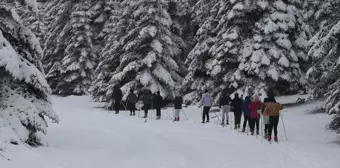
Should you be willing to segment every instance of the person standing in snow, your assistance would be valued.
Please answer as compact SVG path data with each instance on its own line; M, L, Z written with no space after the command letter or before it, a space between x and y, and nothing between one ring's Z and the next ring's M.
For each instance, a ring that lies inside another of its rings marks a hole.
M239 99L239 94L237 93L235 93L234 98L231 103L231 104L234 114L235 120L234 118L235 124L235 129L241 128L240 127L240 125L242 110L243 101L240 97Z
M205 93L204 93L200 102L200 106L204 105L203 106L202 122L203 123L205 123L205 118L207 118L207 122L209 122L210 118L209 117L209 113L211 106L212 108L213 102L213 98L209 95L208 90L205 90Z
M157 91L157 95L155 97L154 102L154 106L156 109L156 116L157 116L156 120L159 120L161 117L161 110L163 102L163 99L161 95L160 96L160 91Z
M117 85L114 87L113 94L114 104L115 114L119 114L119 112L120 108L123 95L122 92L118 86Z
M277 103L276 102L272 89L271 88L268 92L268 97L264 99L262 110L262 114L264 113L266 103L271 102ZM264 128L265 135L264 138L267 139L268 137L269 128L270 124L269 120L269 116L263 115L262 115L263 117L263 124L265 125Z
M150 90L149 89L145 89L142 95L142 99L144 112L144 117L142 118L147 118L148 114L148 110L151 108L152 102L152 94Z
M250 123L251 135L254 135L255 127L255 123L256 125L256 134L259 135L259 126L260 115L262 107L262 103L260 101L258 96L254 96L254 100L249 106L250 111L251 109L250 119Z
M279 122L280 112L283 108L281 104L273 102L268 102L266 103L265 104L265 109L263 115L269 116L269 121L268 136L268 141L271 141L272 130L274 129L274 141L277 142L278 140L277 134L278 136L277 127Z
M179 91L175 91L174 107L174 121L180 121L180 112L182 109L183 98L182 97Z
M134 95L134 91L135 90L131 89L129 95L127 96L128 106L128 107L130 111L130 116L133 116L131 115L135 116L136 104L138 100L137 96L136 95L135 93Z
M225 92L227 91L223 92L219 102L219 107L222 111L222 120L221 125L224 125L226 119L226 125L229 125L229 118L230 102L232 101L227 92Z
M245 100L242 105L242 108L244 119L242 132L245 132L247 124L247 122L249 127L250 125L250 118L251 110L249 109L249 105L252 103L250 98L251 97L247 96L246 95Z

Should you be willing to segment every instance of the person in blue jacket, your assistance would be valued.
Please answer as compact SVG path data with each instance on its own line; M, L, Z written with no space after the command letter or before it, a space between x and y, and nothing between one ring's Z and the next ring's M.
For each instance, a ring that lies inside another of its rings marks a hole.
M252 102L251 103L251 99L248 95L246 98L245 96L245 101L243 102L242 109L243 114L244 118L242 133L243 131L244 133L247 125L247 121L248 122L248 126L250 126L250 121L251 109L250 111L249 106Z

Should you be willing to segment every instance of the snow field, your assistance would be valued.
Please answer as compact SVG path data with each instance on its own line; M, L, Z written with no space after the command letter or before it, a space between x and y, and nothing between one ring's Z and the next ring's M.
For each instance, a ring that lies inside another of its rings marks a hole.
M46 141L50 144L46 147L30 148L23 145L17 146L9 146L7 150L0 152L14 161L6 161L0 157L0 165L6 168L16 168L24 166L28 168L91 168L95 167L150 168L222 168L235 167L244 168L248 167L257 168L287 167L296 168L339 168L340 146L332 142L338 137L332 132L325 131L325 126L331 118L326 114L305 115L306 110L314 108L318 103L287 109L283 116L289 140L285 141L281 119L279 126L279 144L271 144L258 138L243 133L239 133L229 127L223 127L216 124L217 118L213 118L210 123L204 125L200 123L201 119L199 107L192 107L184 109L190 120L185 120L183 114L180 122L173 123L166 115L165 110L172 116L172 109L163 110L161 120L148 119L145 124L145 119L129 116L129 112L123 111L118 115L98 108L102 104L90 102L91 98L71 96L66 98L54 97L54 107L60 118L60 125L50 124Z

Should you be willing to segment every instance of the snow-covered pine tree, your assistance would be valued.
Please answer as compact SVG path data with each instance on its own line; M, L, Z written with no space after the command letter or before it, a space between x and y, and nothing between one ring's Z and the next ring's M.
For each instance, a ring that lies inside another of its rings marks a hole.
M240 60L239 57L240 52L243 46L243 40L252 35L252 30L254 27L254 22L256 18L259 14L255 12L248 12L247 9L249 9L250 5L254 5L246 1L242 0L222 0L224 1L219 1L215 8L216 8L217 13L216 17L218 22L214 30L216 33L215 41L209 51L209 55L211 55L211 59L208 59L205 64L206 69L208 74L213 78L213 88L219 88L213 90L213 94L218 95L222 93L221 90L227 89L230 93L236 90L237 86L231 84L231 79L236 71L237 71Z
M128 31L132 25L132 18L131 13L133 12L128 1L113 0L109 0L105 2L108 9L104 10L111 14L108 19L104 25L103 29L101 32L100 36L104 39L105 43L100 55L99 63L95 71L96 77L90 90L93 97L95 101L106 102L110 100L110 96L107 96L106 93L110 86L109 82L111 77L113 73L119 65L119 59L117 59L117 55L113 57L114 54L120 51L121 47L120 40Z
M168 10L167 10L171 17L172 21L171 29L172 35L171 37L175 44L176 43L179 48L173 50L177 50L177 53L178 57L176 60L177 64L180 66L180 70L178 72L180 76L184 76L186 75L188 71L186 65L185 67L185 62L184 62L193 45L193 40L192 40L194 36L193 32L194 28L191 25L190 4L188 0L170 0L168 4ZM176 85L181 85L181 82Z
M1 76L0 83L0 99L1 103L0 108L0 149L4 148L7 144L12 143L16 144L21 142L25 142L31 145L41 145L41 133L46 133L47 122L45 116L58 123L58 118L51 106L50 93L51 91L44 77L42 65L40 61L42 54L42 50L37 39L31 31L24 26L17 12L13 2L8 1L6 2L0 2L0 72Z
M91 24L93 36L93 45L96 46L92 49L95 49L95 53L99 56L101 52L106 44L107 40L105 38L111 33L107 30L110 30L111 27L106 26L110 23L110 17L112 16L114 8L114 4L116 0L97 0L93 5L89 11L89 12L91 16L92 23Z
M248 88L255 88L255 92L267 86L274 88L278 93L297 93L295 92L305 89L302 87L306 82L303 77L306 70L307 60L306 48L308 44L306 31L306 27L301 10L302 1L296 0L276 0L272 1L266 0L260 0L256 1L247 1L254 5L249 5L249 16L257 16L252 18L254 23L254 27L249 38L243 41L243 47L240 54L241 63L231 79L234 87L244 91ZM262 86L260 88L256 86Z
M193 5L190 12L192 16L192 25L196 27L196 31L200 28L211 15L211 7L212 9L214 5L215 6L218 1L219 0L192 0L189 3Z
M302 10L305 22L306 22L307 26L306 25L308 32L308 39L311 39L319 28L319 23L316 22L315 17L319 11L320 8L325 0L315 1L317 0L303 0Z
M105 95L99 94L94 94L94 98L105 97L100 99L105 100L109 100L112 95L112 90L115 85L119 85L125 94L133 88L139 91L142 87L147 87L154 93L159 90L163 97L173 97L172 90L177 82L181 82L182 78L180 74L182 66L178 64L182 52L178 39L174 39L173 32L171 28L173 22L168 10L169 6L167 1L159 0L145 0L135 1L125 1L128 5L129 12L130 17L124 18L120 18L120 23L127 19L128 24L125 26L127 34L123 35L111 50L114 51L110 57L103 59L112 60L103 62L99 65L103 67L97 76L105 80L97 80L94 85L102 89L94 93L105 93ZM97 86L105 83L106 87ZM128 16L126 13L121 16Z
M195 28L193 31L195 33L194 40L195 45L188 55L186 59L185 63L188 68L188 72L182 83L184 89L186 94L184 97L184 101L187 103L193 103L199 101L201 94L202 90L212 85L213 79L207 74L207 70L205 67L205 63L207 59L213 58L209 55L209 51L215 40L216 33L213 31L218 21L216 20L217 10L210 10L214 7L215 8L218 1L212 0L213 1L198 0L192 9L192 21L191 26Z
M171 29L174 42L179 44L179 48L180 46L182 51L182 59L178 60L179 61L185 60L186 55L187 55L192 42L193 35L192 31L193 29L190 22L191 21L190 8L190 4L188 0L169 0L168 7L168 13L170 14L172 21ZM184 66L184 63L179 63L179 65L183 65ZM183 67L183 70L187 68Z
M312 92L315 98L323 98L327 97L325 107L329 114L336 114L330 126L331 129L338 130L338 133L340 133L340 82L339 78L340 70L339 61L340 63L340 42L339 44L340 36L340 1L325 0L320 6L319 10L314 15L316 23L313 24L318 23L317 31L314 37L310 41L311 46L308 55L312 58L313 62L313 66L308 70L307 76L310 81L313 85L313 89Z
M23 24L27 27L35 34L41 45L43 44L44 38L46 33L47 25L45 21L43 20L44 16L44 9L49 1L52 1L50 0L36 0L38 1L32 0L25 0L22 5L18 5L18 13L21 18L22 18Z
M103 41L105 42L104 46L108 45L106 43L109 41L108 36L110 36L113 32L120 16L121 15L124 8L123 5L123 0L103 0L97 4L103 6L99 8L101 9L101 11L100 15L95 20L96 23L104 23L101 30L99 32L99 36L97 37L104 39Z
M92 82L93 76L93 72L96 67L97 56L96 56L92 41L93 35L91 25L92 21L91 16L89 11L95 2L90 0L84 1L77 1L59 0L57 1L52 1L51 5L49 5L46 17L48 21L54 17L54 20L48 29L49 33L45 45L44 62L46 63L47 79L53 91L53 93L61 95L68 95L73 94L77 95L86 94Z

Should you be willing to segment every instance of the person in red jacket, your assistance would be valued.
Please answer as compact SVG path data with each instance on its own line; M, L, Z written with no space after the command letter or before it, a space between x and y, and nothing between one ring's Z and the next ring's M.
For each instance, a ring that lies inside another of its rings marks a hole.
M254 135L255 125L256 123L256 134L259 135L259 125L260 113L259 115L258 110L261 110L263 105L262 104L260 100L259 101L259 97L255 96L255 100L248 106L251 111L250 118L250 125L251 135Z

